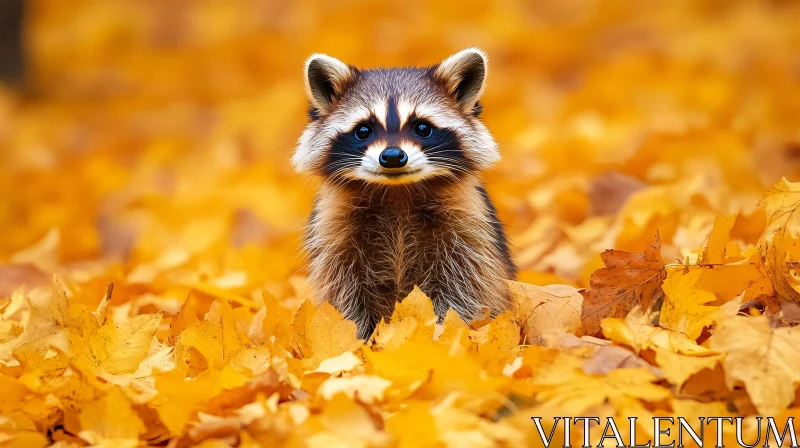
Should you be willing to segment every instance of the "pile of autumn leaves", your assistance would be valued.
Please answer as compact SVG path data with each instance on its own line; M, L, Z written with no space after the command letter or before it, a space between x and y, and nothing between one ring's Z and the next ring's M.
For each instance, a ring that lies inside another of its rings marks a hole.
M601 415L618 417L764 415L786 418L799 410L795 386L800 380L800 331L791 325L799 321L800 283L794 260L800 260L800 185L784 180L769 191L760 203L767 213L767 227L757 246L746 247L727 239L736 217L719 216L707 243L695 257L666 265L661 259L659 237L641 254L610 250L601 255L606 267L593 273L588 291L562 285L538 286L509 281L515 308L493 318L465 324L452 309L438 325L429 297L417 289L397 306L391 319L381 322L368 342L356 339L356 327L326 303L316 307L306 300L295 310L263 291L244 307L232 300L215 300L205 314L198 311L199 301L190 296L177 314L141 314L129 319L126 307L109 307L112 287L94 310L75 302L57 278L49 291L16 292L0 306L0 446L131 446L154 444L252 447L285 445L332 446L525 446L538 441L530 416ZM641 431L651 438L652 425L642 423ZM576 427L573 436L578 444L582 436ZM155 336L168 325L165 337Z

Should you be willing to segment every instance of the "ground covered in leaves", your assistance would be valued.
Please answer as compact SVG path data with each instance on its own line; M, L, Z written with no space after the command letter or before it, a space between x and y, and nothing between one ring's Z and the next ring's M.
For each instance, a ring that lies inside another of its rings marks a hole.
M652 416L773 416L780 422L800 414L800 272L800 183L800 160L800 10L794 2L671 1L662 3L576 0L535 3L469 1L419 5L348 2L202 2L37 0L28 2L26 87L0 91L0 447L169 445L174 446L537 446L542 444L531 416L639 416L641 441L653 438ZM509 284L516 306L495 318L466 323L451 311L439 326L424 291L414 290L366 342L330 305L312 305L298 242L318 181L293 174L288 159L306 117L300 67L307 54L323 51L360 66L431 63L472 44L483 47L493 58L483 117L500 144L505 159L486 178L512 239L521 277ZM752 419L744 422L748 442L755 439ZM581 426L571 432L574 447L583 441Z

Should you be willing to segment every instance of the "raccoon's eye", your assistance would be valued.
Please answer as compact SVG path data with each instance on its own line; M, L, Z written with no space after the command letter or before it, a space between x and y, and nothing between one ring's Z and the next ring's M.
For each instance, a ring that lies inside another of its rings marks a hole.
M419 137L424 138L430 137L432 133L433 128L430 124L424 121L421 121L416 123L414 127L414 131Z
M357 126L354 133L355 137L359 140L366 140L371 136L373 131L371 127L365 124L362 124Z

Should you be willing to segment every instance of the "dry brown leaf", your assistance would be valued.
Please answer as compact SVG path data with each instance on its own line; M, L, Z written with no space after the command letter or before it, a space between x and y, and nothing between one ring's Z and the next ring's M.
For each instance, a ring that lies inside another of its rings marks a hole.
M661 285L666 275L661 257L661 243L658 233L654 242L640 255L617 250L604 251L601 256L606 267L593 272L590 281L590 289L584 294L585 298L581 317L586 333L592 335L599 333L601 320L607 317L623 317L637 305L649 309L661 293Z

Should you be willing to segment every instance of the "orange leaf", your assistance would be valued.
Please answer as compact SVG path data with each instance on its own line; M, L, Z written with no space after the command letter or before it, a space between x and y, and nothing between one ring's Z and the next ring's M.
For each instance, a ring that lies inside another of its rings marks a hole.
M590 289L586 291L582 319L586 334L596 334L600 332L600 321L607 317L624 317L634 306L640 305L648 309L653 303L657 295L662 294L661 285L665 277L664 265L660 254L661 244L657 233L654 242L641 254L637 254L615 250L608 250L602 253L601 257L606 267L595 271L590 278Z

